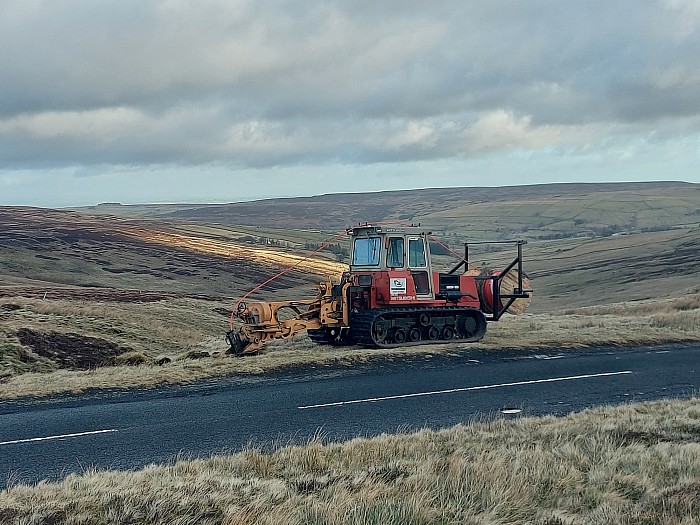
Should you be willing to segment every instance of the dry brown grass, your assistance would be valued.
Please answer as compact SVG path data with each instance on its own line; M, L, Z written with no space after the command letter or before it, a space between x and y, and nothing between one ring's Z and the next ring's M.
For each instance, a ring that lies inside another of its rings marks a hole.
M633 315L640 316L664 314L672 314L700 309L700 292L694 290L683 296L647 301L630 302L599 306L567 309L562 310L563 315L577 315L590 316L609 315L628 316Z
M288 251L250 246L228 240L213 239L188 233L150 229L139 227L123 227L124 232L135 237L170 247L179 247L201 253L219 255L233 258L250 259L257 262L278 265L282 268L294 266L325 278L331 275L337 278L348 269L347 265L319 257L311 258Z
M700 400L659 402L591 410L561 418L550 417L503 420L459 426L440 431L424 430L420 432L326 444L316 440L305 446L289 446L266 454L253 448L234 455L149 466L136 472L89 472L70 475L60 483L41 483L36 486L13 486L0 493L0 516L6 524L190 524L212 525L300 523L315 524L501 524L528 523L542 525L581 524L691 524L700 521Z
M376 359L400 359L407 356L433 354L460 354L471 350L498 351L505 349L571 349L608 345L623 346L677 342L700 341L700 293L696 292L673 299L574 309L559 313L507 316L498 323L492 323L484 340L480 343L432 345L391 349L369 349L354 347L316 346L304 336L290 341L273 343L261 355L243 358L228 357L223 336L228 324L227 318L214 310L227 307L207 300L174 299L149 303L83 303L78 301L19 299L0 299L0 313L3 323L0 333L0 400L70 392L79 393L91 388L128 388L185 383L201 379L239 374L259 374L297 366L334 367L354 367ZM105 338L131 350L130 359L122 358L127 364L85 371L57 370L55 365L18 344L15 332L24 326L42 331L52 330ZM209 353L209 357L195 360L186 358L192 351ZM21 309L9 312L2 309L3 304L17 304ZM152 364L159 357L166 357L172 361L164 365Z

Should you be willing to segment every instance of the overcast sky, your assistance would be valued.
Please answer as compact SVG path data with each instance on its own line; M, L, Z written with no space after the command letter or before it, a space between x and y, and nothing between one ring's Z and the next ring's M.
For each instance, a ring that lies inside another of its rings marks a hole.
M700 0L542 0L368 1L0 0L0 204L60 206L114 202L225 202L265 197L442 186L512 185L553 182L675 180L700 181Z

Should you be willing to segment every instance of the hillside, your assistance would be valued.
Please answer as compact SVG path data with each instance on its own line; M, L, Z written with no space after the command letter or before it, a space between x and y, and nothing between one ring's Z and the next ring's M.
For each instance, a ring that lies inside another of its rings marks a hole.
M106 213L181 219L212 224L319 229L336 232L359 222L397 221L418 222L459 241L471 239L499 239L517 236L532 239L549 239L581 235L602 236L620 232L657 230L700 223L700 185L676 182L655 182L651 183L557 184L486 188L448 188L331 195L202 206L188 205L117 206L103 205L91 208L90 213Z
M349 223L361 220L413 220L432 227L438 238L460 253L463 241L485 238L526 238L529 242L525 250L526 270L534 280L536 291L533 312L544 312L558 308L669 296L700 282L696 261L700 248L700 184L661 182L657 183L569 184L490 188L431 189L365 194L348 194L206 206L170 205L123 206L109 203L78 212L22 208L0 208L0 284L33 284L43 289L45 283L213 296L232 300L291 265L330 237ZM258 296L269 299L309 296L320 276L340 273L345 266L335 263L336 254L324 251L325 259L309 261L267 286ZM472 260L479 265L497 268L507 264L507 252L472 248ZM437 257L437 268L453 266L453 259ZM339 251L348 249L345 239L338 238Z
M299 217L317 219L310 204L302 215L303 203L337 200L338 206L327 206L323 220L347 221L338 210L386 201L384 220L414 205L424 223L446 225L435 236L460 253L465 231L483 236L525 237L524 264L536 291L528 316L507 317L491 326L479 348L574 348L582 346L640 344L697 340L700 234L697 211L700 207L697 185L661 184L632 185L573 185L517 188L520 200L516 202L513 188L478 190L493 195L488 201L462 206L447 201L444 193L458 190L431 190L383 194L333 196L245 204L258 213L260 224L236 225L195 217L185 219L178 216L234 208L217 205L196 210L185 205L133 207L110 205L79 211L0 206L0 399L117 386L123 388L182 382L222 375L256 373L292 366L354 365L369 359L391 359L406 353L462 351L449 345L401 348L388 352L357 347L320 348L303 338L280 345L253 359L228 359L224 339L231 309L243 294L287 268L298 266L252 296L270 301L313 296L316 282L345 268L347 240L323 231L331 228L305 228L279 219L293 208ZM472 246L471 261L480 267L503 268L514 254L499 247ZM331 238L333 243L321 257L305 261L304 256ZM550 221L546 229L533 230L519 225L534 219ZM454 266L454 258L435 256L436 270ZM485 219L487 212L500 217L497 229ZM597 232L582 226L601 227Z
M173 293L180 296L199 297L234 298L292 265L299 264L299 270L290 272L268 286L267 291L298 295L300 288L312 290L319 277L338 274L345 266L324 258L303 261L299 251L278 247L274 249L258 244L249 244L238 240L244 233L222 230L204 232L167 223L82 214L76 212L16 207L0 207L0 294L25 292L37 289L42 292L57 286L84 287L96 294L96 289L129 290ZM12 289L3 291L2 286L14 285Z
M204 206L184 205L121 206L104 204L89 211L96 213L118 213L123 215L148 216L153 220L182 221L208 229L245 229L284 244L302 245L304 236L314 237L316 242L336 231L344 229L348 224L367 221L411 221L431 227L438 238L460 253L465 241L523 238L529 241L525 254L527 271L534 280L537 291L531 311L544 312L557 308L661 297L682 291L700 280L695 261L700 250L700 185L675 182L649 183L561 184L490 188L429 189L363 194L345 194ZM471 253L476 264L497 268L506 264L505 253L474 248ZM439 266L450 267L452 260L438 258Z
M596 239L567 239L556 241L536 242L527 246L526 267L536 287L536 299L531 312L544 312L574 306L591 306L623 301L669 297L697 285L700 281L700 270L697 263L700 252L700 228L680 229L615 236Z

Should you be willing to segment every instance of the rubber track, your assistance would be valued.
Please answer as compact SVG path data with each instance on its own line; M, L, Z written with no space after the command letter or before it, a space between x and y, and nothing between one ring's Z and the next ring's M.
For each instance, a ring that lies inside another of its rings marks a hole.
M472 338L463 338L456 334L454 338L447 340L440 339L432 340L422 339L415 342L406 341L402 343L377 343L372 337L372 327L374 322L377 317L398 314L403 317L425 313L438 312L442 315L457 314L465 312L477 312L482 315L484 314L479 310L469 307L460 308L448 307L442 308L436 307L431 309L419 308L380 308L365 310L359 312L353 315L351 322L351 332L354 342L362 346L378 348L389 348L424 345L431 344L440 344L466 342L474 342L482 339L483 336L476 339Z

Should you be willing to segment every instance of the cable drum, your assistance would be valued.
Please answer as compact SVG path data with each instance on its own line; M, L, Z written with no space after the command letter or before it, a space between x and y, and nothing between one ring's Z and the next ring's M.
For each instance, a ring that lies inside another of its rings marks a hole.
M482 311L488 314L492 314L494 310L494 279L477 279L477 288ZM514 293L518 286L518 270L514 268L501 278L499 292L502 294L510 294ZM530 305L532 292L529 292L530 297L516 299L506 312L517 316L518 315L524 313ZM497 276L501 274L499 270L490 271L477 269L479 277ZM523 273L522 283L523 289L528 290L532 288L530 279ZM500 311L502 312L509 300L508 298L500 298ZM471 273L476 273L473 269Z

